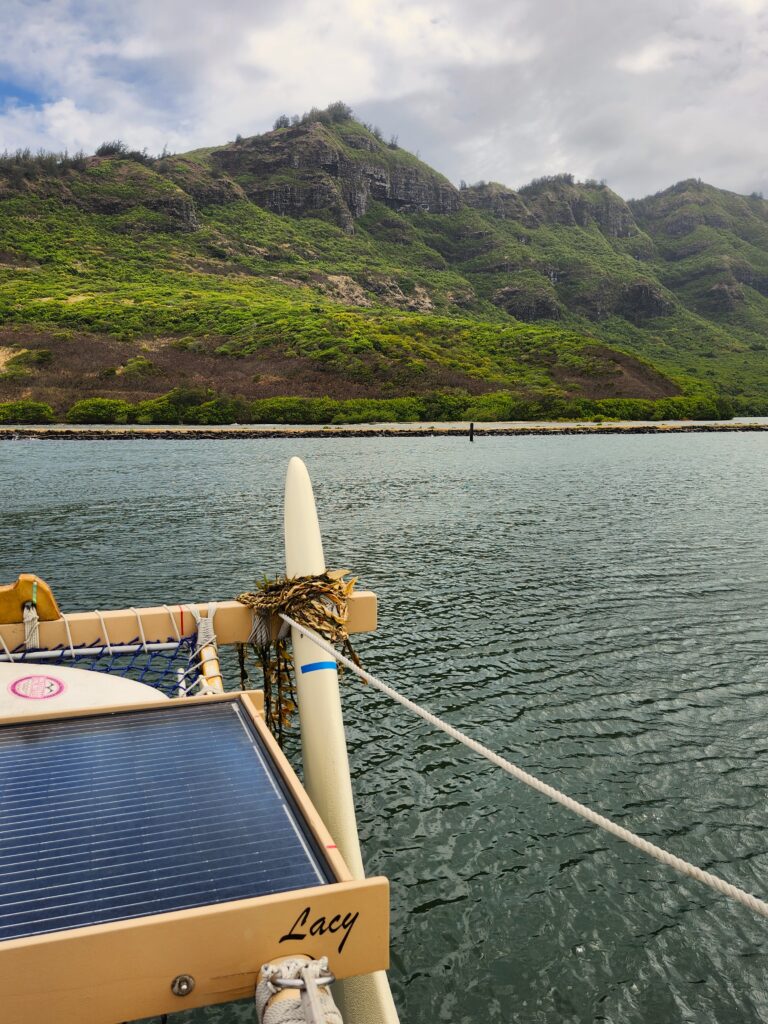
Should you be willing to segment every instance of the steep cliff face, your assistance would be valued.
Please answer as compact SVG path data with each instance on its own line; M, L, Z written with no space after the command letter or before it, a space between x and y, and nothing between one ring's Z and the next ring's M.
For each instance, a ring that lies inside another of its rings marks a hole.
M496 182L475 184L461 189L461 199L466 206L489 213L494 217L503 220L517 221L521 224L528 227L536 227L541 223L540 218L531 211L518 193Z
M629 238L639 234L640 230L628 204L604 184L575 182L571 175L558 175L553 177L539 179L520 190L520 196L533 216L541 223L557 226L576 226L586 229L595 224L604 236L611 239Z
M595 224L606 237L615 239L628 238L641 234L628 203L604 185L575 183L571 175L560 175L549 178L540 179L517 192L495 182L481 183L462 188L461 199L469 207L487 212L500 219L514 220L527 227L545 225L587 228Z
M423 212L450 213L460 208L459 192L450 182L406 152L384 144L357 122L350 120L329 126L317 121L279 130L235 142L211 154L214 164L242 187L246 195L257 204L275 213L297 217L320 216L331 220L349 232L354 231L354 222L366 214L372 201L380 202L392 210L409 213Z
M725 323L739 325L762 333L768 313L768 206L760 196L742 196L714 188L695 179L687 179L651 197L629 203L637 221L654 241L657 252L656 265L658 277L679 295L690 309Z
M458 262L477 288L477 293L517 319L529 322L561 319L572 313L597 323L618 316L636 326L672 314L676 301L643 264L655 254L652 240L641 230L625 200L600 183L576 183L569 174L538 180L516 192L496 183L481 183L461 188L463 215L430 221L433 243L452 264Z

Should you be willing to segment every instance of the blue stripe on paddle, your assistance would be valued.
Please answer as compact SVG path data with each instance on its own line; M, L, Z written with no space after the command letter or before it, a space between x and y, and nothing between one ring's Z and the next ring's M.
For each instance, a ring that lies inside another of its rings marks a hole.
M338 664L334 661L322 661L311 663L301 666L301 673L303 674L315 671L327 669L336 669Z

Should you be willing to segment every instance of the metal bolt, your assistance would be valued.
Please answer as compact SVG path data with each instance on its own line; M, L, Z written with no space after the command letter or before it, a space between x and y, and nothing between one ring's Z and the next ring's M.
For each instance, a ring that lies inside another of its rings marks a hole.
M182 974L175 977L171 984L171 989L174 995L181 997L189 995L193 990L195 986L195 979L191 976L186 974Z

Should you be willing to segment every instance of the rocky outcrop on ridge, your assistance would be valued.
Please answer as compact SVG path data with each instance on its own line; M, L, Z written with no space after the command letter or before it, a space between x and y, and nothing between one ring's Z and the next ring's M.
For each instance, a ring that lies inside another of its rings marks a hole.
M295 217L320 216L329 219L349 232L354 231L354 221L365 215L372 201L377 201L400 213L450 213L460 209L459 191L444 178L409 154L380 142L357 123L352 120L334 130L320 122L312 122L237 141L213 153L211 157L218 167L241 186L248 198L272 212Z

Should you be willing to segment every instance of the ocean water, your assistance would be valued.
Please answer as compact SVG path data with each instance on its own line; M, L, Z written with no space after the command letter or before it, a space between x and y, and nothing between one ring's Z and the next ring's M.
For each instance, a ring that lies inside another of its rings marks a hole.
M0 581L31 570L48 579L66 610L229 597L282 569L282 484L289 456L304 457L314 481L328 565L348 567L380 597L379 632L358 639L358 651L372 671L528 770L670 850L765 898L768 891L768 436L744 434L601 437L422 438L213 441L1 442ZM746 1024L768 1020L767 923L593 829L470 754L370 689L349 680L344 690L353 777L367 868L392 879L392 986L403 1022L564 1024L568 1022ZM249 1003L178 1014L175 1024L230 1024L254 1020Z

